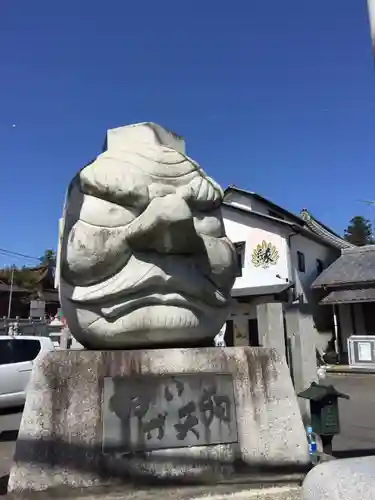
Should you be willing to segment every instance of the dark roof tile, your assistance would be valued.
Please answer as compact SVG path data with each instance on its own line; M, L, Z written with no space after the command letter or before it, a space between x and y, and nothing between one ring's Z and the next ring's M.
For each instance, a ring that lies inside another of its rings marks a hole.
M319 303L323 305L332 304L338 304L366 302L375 302L375 288L362 288L360 289L353 289L335 290L331 292L324 298Z
M369 245L367 246L350 248L342 250L341 256L326 269L312 284L312 288L331 287L338 287L346 285L357 285L375 282L375 245Z

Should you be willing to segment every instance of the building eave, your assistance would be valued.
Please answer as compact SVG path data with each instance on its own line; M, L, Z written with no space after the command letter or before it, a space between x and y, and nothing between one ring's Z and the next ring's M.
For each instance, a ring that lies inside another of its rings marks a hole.
M247 287L243 288L233 288L231 294L233 298L246 297L251 297L269 295L278 295L288 290L295 286L291 281L286 283L282 283L270 285L254 286Z
M317 285L312 284L310 288L317 290L323 290L328 293L337 290L347 289L368 288L375 287L375 280L369 280L367 281L354 281L342 282L333 284Z
M313 217L308 210L304 209L301 212L299 217L269 200L258 194L235 186L236 185L229 185L224 192L224 200L226 195L232 192L237 193L262 202L267 205L270 209L288 217L291 221L281 221L294 228L299 227L298 232L311 239L327 246L337 249L350 248L355 246L348 242L347 242L329 228ZM272 220L281 220L268 215L257 213L264 217L268 217ZM256 214L256 212L244 209L245 212ZM232 205L232 207L241 210L241 207ZM229 206L230 203L224 201L224 205Z
M274 217L255 211L241 207L237 206L233 206L232 204L227 202L223 202L223 207L231 209L243 213L247 215L254 216L282 226L290 228L292 234L300 234L311 240L323 245L333 248L337 249L337 246L316 234L309 229L294 223Z
M245 196L251 197L266 204L273 210L279 212L284 215L288 217L298 223L303 224L303 220L295 214L287 210L264 197L254 192L249 191L241 188L239 188L234 185L229 185L224 191L224 198L225 200L225 195L232 191L232 192L236 192Z
M354 245L346 241L326 226L313 217L311 213L306 209L301 210L301 218L306 224L309 229L316 234L322 239L326 241L333 246L339 249L350 248L354 248Z
M283 226L293 228L294 224L294 223L290 222L274 217L249 209L244 208L224 201L222 204L225 208L228 208L235 211L238 211L247 215L253 216L267 220Z
M375 302L375 286L363 288L363 287L357 288L351 287L332 290L319 302L322 305L348 304L357 303L371 303Z

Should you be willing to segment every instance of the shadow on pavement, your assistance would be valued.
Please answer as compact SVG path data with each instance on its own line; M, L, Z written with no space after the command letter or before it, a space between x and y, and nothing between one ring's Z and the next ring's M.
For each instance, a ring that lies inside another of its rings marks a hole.
M6 495L7 493L7 489L9 477L9 474L0 477L0 495Z
M0 442L7 442L16 441L18 436L18 430L8 430L10 431L6 431L0 432Z
M18 407L0 408L0 416L15 414L22 413L23 411L24 406L16 406Z
M357 449L349 450L337 451L333 451L333 456L338 459L349 458L353 458L369 456L375 456L375 448L370 448L372 449Z

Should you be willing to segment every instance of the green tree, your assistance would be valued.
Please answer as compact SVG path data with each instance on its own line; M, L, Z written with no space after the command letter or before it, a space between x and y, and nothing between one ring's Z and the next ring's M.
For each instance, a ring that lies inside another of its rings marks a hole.
M51 249L46 249L43 255L43 256L40 257L40 260L41 264L46 265L55 266L56 264L56 255L55 251Z
M349 242L357 246L362 246L372 244L374 244L374 241L372 225L370 221L361 216L354 216L350 221L348 226L345 230L344 235L344 239Z
M13 275L13 284L24 289L28 290L30 294L26 300L39 297L39 293L41 288L41 282L49 272L56 264L56 256L55 251L51 249L47 249L39 260L42 266L48 266L47 269L42 267L29 267L25 266L19 267L7 267L3 269L0 269L0 283L11 285Z
M34 289L38 282L38 275L34 274L28 267L24 266L22 268L14 267L7 267L1 270L0 271L0 281L9 285L12 280L12 274L13 276L13 283L18 286L22 288L30 289Z

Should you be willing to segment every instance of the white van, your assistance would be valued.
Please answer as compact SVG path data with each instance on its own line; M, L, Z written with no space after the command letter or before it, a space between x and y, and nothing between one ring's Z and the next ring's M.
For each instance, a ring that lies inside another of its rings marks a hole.
M46 337L26 336L18 336L0 335L0 408L8 408L24 405L26 397L26 390L31 374L34 361L49 351L54 350L54 346L50 338Z

